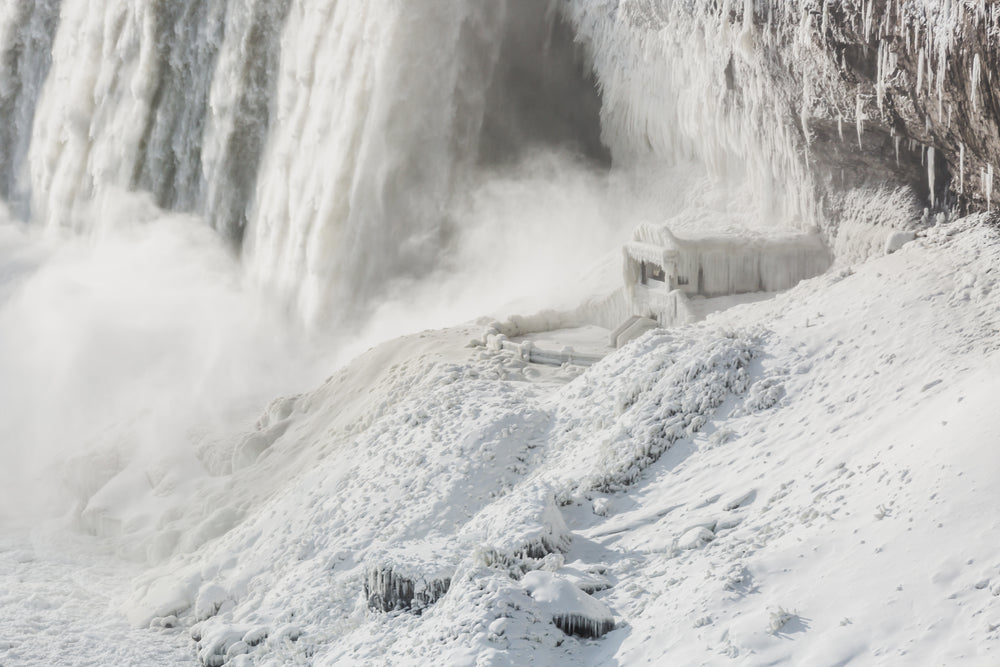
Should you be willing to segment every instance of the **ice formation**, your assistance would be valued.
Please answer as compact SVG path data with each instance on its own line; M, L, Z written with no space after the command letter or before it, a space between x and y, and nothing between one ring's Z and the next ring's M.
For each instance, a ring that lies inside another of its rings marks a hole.
M524 576L522 584L532 597L546 613L550 614L554 624L568 634L588 638L600 637L613 629L615 624L610 610L603 604L579 589L570 582L544 571L533 571Z
M450 578L445 578L426 580L423 576L409 577L401 574L397 567L375 564L370 567L364 586L364 592L369 607L373 610L385 612L403 610L411 610L417 613L438 600L447 592L450 585ZM413 554L406 554L406 567L412 567Z
M53 484L52 511L146 567L117 597L131 630L100 588L120 576L67 575L41 535L0 539L0 662L69 663L90 647L108 662L158 663L180 654L206 665L309 661L320 664L566 662L712 661L721 656L813 664L906 650L942 663L974 655L991 665L997 630L995 527L982 522L997 500L993 491L995 419L997 253L989 216L952 224L952 213L995 207L1000 112L994 92L1000 7L982 0L805 0L694 2L659 0L365 0L39 0L0 7L0 423L4 431L0 514ZM427 294L448 314L452 283L474 274L506 298L520 295L497 276L497 255L517 274L544 275L524 291L541 293L557 275L588 287L538 313L413 335L372 347L311 390L297 383L338 364L297 355L313 334L334 337L381 318L417 320ZM611 329L617 352L548 348L532 335L586 323ZM573 244L596 228L611 254L612 284L582 263ZM704 319L708 300L790 290ZM912 610L916 639L885 619L883 600ZM821 642L777 642L773 634L806 632L811 621ZM844 635L849 613L873 626L869 636ZM941 555L932 577L905 554ZM864 606L839 577L878 596L878 606ZM66 643L34 641L39 629L75 633ZM761 601L762 588L802 602Z
M624 279L627 299L633 313L652 316L663 325L692 321L686 295L712 297L753 292L772 292L788 289L804 279L819 275L830 266L829 252L817 234L771 231L764 235L744 231L727 235L705 230L698 237L680 239L666 226L640 225L635 232L633 241L624 247Z

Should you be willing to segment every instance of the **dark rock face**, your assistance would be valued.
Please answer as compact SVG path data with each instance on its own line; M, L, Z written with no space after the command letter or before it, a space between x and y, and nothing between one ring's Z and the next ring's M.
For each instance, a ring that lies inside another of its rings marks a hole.
M1000 96L991 78L1000 68L1000 12L979 2L926 3L914 1L803 0L797 3L754 2L754 48L759 51L761 62L742 67L739 58L726 77L738 101L750 79L764 75L776 96L786 104L784 121L797 127L801 148L818 183L826 189L850 188L881 182L908 185L932 208L957 206L962 210L984 208L1000 202L1000 190L992 185L994 166L1000 162ZM734 11L730 21L744 20Z
M563 148L606 166L610 159L609 151L601 142L600 116L601 100L594 77L582 59L582 52L574 42L572 28L552 5L534 0L508 0L496 64L486 94L486 106L479 138L478 160L485 164L515 163L528 150L542 146Z
M930 198L928 168L935 172L933 200L936 205L958 203L962 209L985 207L987 195L1000 202L1000 194L987 182L1000 156L1000 98L992 80L994 72L1000 71L996 9L988 9L989 14L979 14L980 2L954 2L950 14L941 6L935 14L918 3L900 3L875 0L866 3L850 2L831 3L827 30L815 32L816 38L826 42L833 58L838 62L845 87L857 86L859 95L875 98L876 104L865 104L866 122L884 135L889 131L902 139L934 148L935 163L929 166L925 151L922 178L913 179L920 170L911 158L908 170L919 194ZM875 151L883 156L886 152L884 144Z

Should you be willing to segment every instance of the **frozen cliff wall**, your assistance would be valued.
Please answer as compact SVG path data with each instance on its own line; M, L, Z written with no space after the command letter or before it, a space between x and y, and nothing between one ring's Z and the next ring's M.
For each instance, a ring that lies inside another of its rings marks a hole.
M602 112L605 136L618 162L655 158L676 161L695 158L721 177L734 174L752 180L760 191L775 192L775 210L815 220L823 213L821 201L834 202L842 189L888 183L910 186L932 207L950 204L987 208L997 196L992 185L993 166L1000 157L1000 110L991 75L998 68L1000 8L978 0L942 2L919 0L730 0L714 3L670 2L666 0L578 1L569 3L580 38L592 55L604 97Z
M868 2L852 11L851 2L830 7L825 29L819 35L840 65L841 78L847 91L856 85L855 125L863 128L862 145L868 137L868 152L881 156L881 164L891 163L898 151L897 164L909 162L908 177L932 205L958 204L964 208L994 208L997 202L993 172L1000 159L1000 101L993 75L1000 70L1000 6L982 1L920 2Z

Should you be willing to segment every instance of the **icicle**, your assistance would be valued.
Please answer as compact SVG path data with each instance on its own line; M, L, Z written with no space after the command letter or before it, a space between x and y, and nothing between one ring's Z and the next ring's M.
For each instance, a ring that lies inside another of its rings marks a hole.
M933 146L929 146L927 150L927 160L928 182L930 193L930 201L932 209L935 205L935 168L934 164L935 160L935 149Z
M992 201L993 179L993 168L992 164L987 164L987 177L985 183L985 190L987 202L987 213L992 212Z
M870 42L873 23L874 2L870 0L867 4L867 9L864 20L864 30L865 44Z
M900 166L899 157L899 150L901 137L898 135L894 137L895 152L896 166L898 167Z
M738 46L740 51L747 60L752 59L754 54L753 39L753 0L744 0L743 5L743 26L738 39Z
M856 100L856 123L859 148L863 148L862 145L863 123L864 119L863 104L863 100L861 95L857 93Z
M974 55L972 69L970 76L971 80L971 94L970 94L972 106L974 111L978 111L977 102L978 91L981 75L981 66L979 54L978 52Z
M924 67L924 52L923 48L921 48L918 55L917 76L917 81L916 90L919 95L922 90L922 86Z
M960 142L960 178L959 193L964 195L964 159L965 149L964 142Z
M885 92L885 55L886 47L885 42L879 42L877 61L876 90L877 104L880 112L884 111L883 103Z
M810 136L808 123L810 110L812 102L811 83L807 72L803 77L803 99L800 116L800 119L807 149L810 142Z

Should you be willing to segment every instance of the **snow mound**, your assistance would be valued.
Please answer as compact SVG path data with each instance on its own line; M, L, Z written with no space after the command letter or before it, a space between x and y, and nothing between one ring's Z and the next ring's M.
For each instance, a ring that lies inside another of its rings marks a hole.
M599 371L585 375L565 389L559 414L562 430L559 439L565 464L567 483L575 488L567 494L591 490L608 491L622 488L634 482L645 468L656 462L673 443L700 431L727 399L744 394L751 385L749 367L759 343L756 336L747 331L714 331L702 332L655 330L624 348L624 353L608 357L599 367ZM604 405L594 405L594 397L614 397Z
M610 610L606 605L585 593L568 581L548 572L534 571L526 574L522 580L522 584L542 610L552 618L552 622L567 634L588 638L600 637L614 628L615 624Z
M498 553L507 556L541 559L549 554L568 551L571 544L572 538L560 511L556 505L554 493L547 487L529 485L488 506L470 522L465 533L482 536L483 541Z

